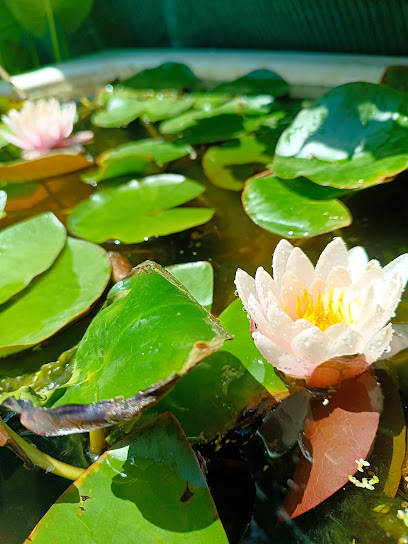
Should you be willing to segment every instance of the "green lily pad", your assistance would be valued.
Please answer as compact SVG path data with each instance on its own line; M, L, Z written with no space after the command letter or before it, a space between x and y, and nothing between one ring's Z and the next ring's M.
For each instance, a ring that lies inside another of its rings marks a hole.
M249 175L239 176L235 168L229 168L232 166L256 163L266 164L272 160L277 138L267 138L260 136L244 136L238 140L232 141L220 146L213 146L208 149L204 155L202 161L202 166L207 177L213 184L222 188L237 191L242 190L245 181L253 171Z
M139 97L135 97L123 96L120 94L111 97L107 102L105 109L94 113L91 118L92 123L97 126L105 128L113 128L126 126L137 118L142 114L144 109L143 102Z
M7 200L7 194L5 191L1 190L0 191L0 220L3 214L6 204Z
M0 277L0 304L5 302L28 285L34 277L49 269L65 245L66 239L66 229L52 213L46 213L34 218L18 223L0 231L0 267L3 272Z
M136 538L144 544L229 544L197 459L178 423L172 415L166 414L131 435L106 452L75 482L68 489L42 519L26 541L41 544L56 541L62 544L90 544L104 544L108 542L119 542L123 544L133 544Z
M158 169L168 163L187 155L195 156L194 150L187 144L172 142L167 142L159 138L157 139L146 139L122 145L107 151L103 153L99 156L97 161L99 168L82 176L82 180L89 183L97 182L114 177L122 176L126 174L145 174L156 173Z
M117 93L108 100L105 110L93 114L92 121L94 125L106 128L112 128L125 126L136 119L142 117L143 121L154 122L163 120L180 114L191 107L194 102L193 96L189 95L180 96L164 95L161 93L153 97L147 97L143 98L139 95L133 96L128 93Z
M258 115L269 113L273 105L273 101L270 96L244 97L235 98L220 106L203 110L191 110L171 119L161 122L159 129L162 134L179 134L189 128L197 126L200 122L222 116L218 121L222 121L229 118L224 116L232 115L231 119L237 116L240 117L253 114Z
M371 186L385 181L408 167L408 148L406 144L408 135L408 95L385 86L368 83L349 83L333 89L317 101L313 107L300 112L289 128L284 131L277 145L275 158L271 167L279 178L289 179L304 176L317 183L343 189L362 188Z
M102 190L94 194L87 200L79 204L73 211L68 220L68 229L77 236L99 243L112 239L117 239L125 243L139 243L150 237L162 236L188 229L207 222L213 217L214 210L208 208L176 207L195 198L204 192L204 186L183 176L174 174L164 174L148 177L141 181L134 180L118 187Z
M114 286L109 295L110 304L94 318L78 348L73 377L74 383L54 405L59 406L67 404L89 403L120 396L129 397L155 384L183 375L212 352L219 349L230 336L207 311L192 298L182 285L160 266L149 261L136 267L131 275Z
M200 81L188 66L181 63L171 62L167 62L153 68L146 69L127 79L121 82L126 87L137 89L153 90L174 89L180 90L183 89L194 89L199 85Z
M12 183L2 182L0 185L1 189L7 194L7 199L11 200L29 197L35 193L38 189L38 184L34 182L30 182ZM0 213L1 211L1 204L0 206Z
M277 97L288 94L289 90L289 85L284 79L275 72L265 69L257 69L239 78L234 81L222 83L213 88L215 92L220 92L238 95L270 95Z
M211 355L177 383L173 391L162 400L153 410L171 411L178 419L189 439L195 442L211 441L251 417L255 416L287 396L288 392L284 384L276 374L274 369L261 355L255 346L250 333L248 319L240 301L236 300L222 312L219 318L220 322L235 338L225 344L221 350Z
M282 180L270 174L259 177L254 177L247 180L242 196L242 200L245 211L256 224L269 231L288 238L296 238L311 237L350 225L352 219L351 214L344 204L332 197L345 192L330 188L319 186L304 178L292 180Z
M2 306L0 313L0 357L23 350L44 340L52 335L64 326L88 310L91 305L99 298L106 286L110 276L110 262L105 251L96 245L84 241L68 238L66 245L52 267L34 281L21 294Z
M187 263L177 264L167 267L167 269L190 293L200 304L210 311L213 300L214 274L212 265L207 260Z

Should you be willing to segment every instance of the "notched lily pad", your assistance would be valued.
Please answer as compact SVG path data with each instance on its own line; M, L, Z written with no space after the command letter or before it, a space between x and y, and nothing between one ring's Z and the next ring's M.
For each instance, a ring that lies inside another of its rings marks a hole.
M192 296L203 306L210 312L213 300L214 272L211 263L206 261L197 261L172 265L166 268L180 283L182 283Z
M271 167L278 177L288 179L303 176L317 183L343 189L362 188L378 184L406 169L408 165L408 148L406 144L408 133L408 95L385 86L368 83L349 83L333 89L317 101L311 108L301 111L288 129L284 131L277 145L275 158Z
M160 124L159 129L162 134L177 134L183 137L181 141L193 144L216 142L237 138L247 133L256 130L265 123L267 124L270 115L274 117L276 113L270 114L273 106L273 97L260 95L255 97L237 97L218 107L212 107L201 110L192 110L171 119L164 121Z
M245 425L287 396L288 391L285 385L276 374L272 366L260 354L253 342L249 329L249 323L240 301L236 300L220 314L220 324L234 336L232 342L225 343L221 350L213 354L201 363L179 381L173 391L160 402L156 409L164 411L169 410L177 417L190 440L199 443L210 441L232 429Z
M261 135L257 137L253 136L245 136L237 140L232 141L220 146L211 146L205 153L202 160L202 166L207 177L213 184L222 188L237 191L242 190L245 181L253 172L252 168L248 175L240 176L233 167L237 165L247 165L251 166L254 163L266 164L272 160L277 139L269 138Z
M59 176L87 168L93 165L91 158L87 155L70 150L62 151L52 152L42 157L31 160L18 160L0 164L0 182L24 182L41 180L50 177Z
M147 544L167 543L172 544L229 544L198 461L180 426L171 414L166 414L127 437L105 453L74 482L42 519L26 541L38 544L56 541L62 544L90 542L89 535L93 544L104 544L108 542L119 542L123 544L133 544L135 539Z
M175 62L166 62L154 68L146 69L127 79L122 81L123 86L135 89L153 90L174 89L179 90L184 89L188 90L196 88L199 85L200 81L190 68L184 64Z
M142 410L153 404L172 388L178 379L187 373L212 352L221 348L225 341L232 338L209 312L202 307L170 273L155 263L147 262L135 268L131 274L114 286L108 298L109 305L94 318L79 346L74 361L72 375L68 383L63 384L55 398L50 400L47 405L52 410L34 407L24 399L17 401L9 397L4 402L4 406L21 412L21 422L34 432L51 435L79 432L134 418Z
M99 298L106 286L110 276L110 262L105 251L100 247L81 240L69 238L63 250L51 268L33 281L24 291L3 305L0 310L0 357L23 350L41 342L52 335L64 326L88 310L91 305Z
M213 88L215 92L219 92L228 93L236 95L270 95L277 97L288 94L289 90L289 85L279 74L267 69L257 69L239 78L234 81L222 83Z
M157 173L161 167L168 163L187 155L195 158L195 150L190 146L185 144L173 142L167 142L159 138L157 139L149 139L139 140L132 143L128 143L102 153L97 160L99 168L83 175L82 180L88 183L92 183L111 178L122 176L128 174L148 174Z
M202 185L181 175L171 174L163 174L146 178L140 181L134 180L118 187L101 190L94 194L87 200L79 204L73 211L68 220L68 227L71 233L91 241L101 243L107 240L117 239L126 244L142 242L148 238L166 235L188 229L207 222L213 217L214 210L207 208L185 207L177 207L201 195L205 190Z
M94 125L106 128L113 128L125 126L136 119L141 117L143 122L157 122L180 114L191 107L196 99L191 95L164 95L160 93L152 97L143 97L139 94L125 91L120 93L116 93L108 99L105 109L97 112L93 114L91 120Z
M66 229L52 213L47 213L18 223L0 231L0 268L2 272L0 279L0 305L26 287L32 279L45 271L51 266L61 251L66 241Z
M306 179L283 180L276 177L272 174L247 179L242 196L244 209L248 215L256 224L269 231L288 238L300 238L314 236L350 225L352 219L350 213L343 203L332 197L345 192L343 191L319 186Z

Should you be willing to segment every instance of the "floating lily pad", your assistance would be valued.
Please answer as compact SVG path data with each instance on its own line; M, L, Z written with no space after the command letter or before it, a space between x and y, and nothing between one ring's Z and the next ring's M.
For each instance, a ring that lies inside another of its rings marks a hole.
M52 213L47 213L37 217L18 223L0 231L0 268L3 272L0 276L0 305L26 287L34 277L46 271L52 265L66 243L66 229Z
M0 191L0 220L3 214L6 204L7 200L7 194L5 191L1 190Z
M52 267L30 284L30 286L14 299L3 305L0 312L0 357L16 352L21 351L46 339L87 310L101 295L110 277L110 263L106 253L102 248L84 241L68 238L66 245L58 258Z
M105 128L114 128L128 125L131 122L137 118L142 114L144 108L142 100L138 97L123 96L119 94L120 95L113 96L109 99L104 110L94 113L91 118L92 124Z
M87 155L73 151L68 150L64 151L52 152L45 156L31 160L19 160L0 164L0 182L24 182L41 180L50 177L63 175L83 169L93 165L92 160Z
M153 97L129 96L129 93L121 93L113 96L108 100L105 110L93 114L92 119L93 124L101 127L110 128L125 126L139 117L143 117L143 121L153 122L160 121L180 114L191 107L194 102L194 98L190 95L178 96L168 96L161 93Z
M237 165L242 165L256 163L266 164L272 160L277 139L267 138L260 136L245 136L237 140L233 141L220 146L213 146L209 148L203 156L202 165L205 173L208 178L213 184L225 189L234 190L238 191L242 189L245 181L251 173L243 177L236 174L236 169L229 167Z
M284 79L275 72L265 69L257 69L239 78L234 81L222 83L213 88L215 92L221 92L239 95L270 95L277 97L288 94L289 90L289 85Z
M300 112L289 128L284 131L277 145L275 158L271 167L278 177L288 179L303 176L319 184L345 189L368 187L385 181L408 167L408 95L385 86L368 83L349 83L333 89L317 101L313 107Z
M249 322L240 301L236 299L220 316L220 322L235 338L225 344L222 349L209 357L178 382L174 390L161 401L154 410L171 411L179 420L188 437L194 442L206 442L214 439L248 419L261 413L287 396L288 392L284 384L276 374L273 368L260 354L253 342L249 328Z
M61 497L42 519L26 541L40 544L55 541L61 544L88 544L90 535L93 543L119 542L123 544L133 544L136 537L145 544L229 544L197 459L178 423L170 414L166 414L131 435L103 454Z
M110 304L94 318L78 348L73 379L75 382L54 405L58 406L75 403L89 403L120 396L129 397L158 383L173 380L186 373L210 353L219 349L230 336L207 311L192 298L182 285L160 266L149 261L136 267L131 275L114 286L109 297Z
M193 157L195 153L192 147L184 143L169 142L159 139L146 139L122 145L103 153L99 156L97 161L99 168L82 176L82 180L89 183L96 182L114 177L122 176L126 174L145 174L156 173L158 169L166 164L189 154Z
M121 82L126 87L137 89L155 90L172 89L194 89L199 85L200 81L187 65L181 63L171 62L166 62L154 68L146 69L127 79Z
M344 192L338 190L319 186L306 179L284 180L278 178L271 174L250 178L246 183L242 196L242 200L245 211L256 224L269 231L288 238L296 238L311 237L340 228L347 226L351 223L352 219L350 212L343 203L333 197Z
M74 359L68 351L58 362L42 368L39 373L20 377L20 382L3 380L6 399L2 405L21 415L21 422L33 432L47 436L74 433L111 425L118 422L135 418L139 413L157 402L171 390L178 378L188 372L201 360L222 347L223 343L231 337L205 309L197 303L180 283L165 270L154 263L148 261L134 269L133 273L115 285L108 294L107 307L95 317L80 343ZM18 400L10 398L10 387L15 389ZM56 388L60 389L56 398L47 399ZM40 408L45 397L49 409ZM48 382L41 391L41 380ZM56 378L48 380L51 372ZM36 398L39 392L44 399Z
M385 71L382 77L381 83L397 90L407 92L408 90L408 67L403 65L396 65L392 66L388 66Z
M9 201L22 198L28 197L34 194L38 189L38 184L35 182L26 182L14 183L0 182L0 186L3 191L7 194L7 198Z
M203 261L177 264L167 267L167 269L176 279L182 283L194 298L203 306L208 310L211 310L213 299L214 278L213 267L209 262Z
M87 200L79 204L73 211L68 220L68 228L74 235L99 243L109 240L117 239L125 243L139 243L150 237L161 236L181 231L208 222L212 217L215 211L208 208L176 207L195 198L204 192L204 186L183 176L174 174L164 174L148 177L141 181L134 180L118 187L102 190L94 194Z
M171 119L162 122L159 127L162 134L178 134L191 127L197 126L199 122L217 117L229 115L242 117L244 115L258 114L259 115L269 113L272 107L273 101L270 96L259 96L255 97L238 97L218 107L208 108L205 110L191 110Z

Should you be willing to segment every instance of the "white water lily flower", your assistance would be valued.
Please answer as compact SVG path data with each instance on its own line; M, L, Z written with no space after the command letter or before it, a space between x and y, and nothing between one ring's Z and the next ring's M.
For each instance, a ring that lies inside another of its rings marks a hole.
M382 269L377 260L369 260L363 247L355 247L348 251L342 238L335 238L323 251L315 267L301 249L293 246L285 240L279 241L273 256L273 278L262 268L258 268L254 279L242 270L238 269L235 280L238 293L251 320L254 341L261 354L275 367L287 375L306 380L307 384L318 387L328 387L359 374L380 357L389 346L393 332L389 320L393 316L408 278L408 254L401 255Z
M93 131L82 131L71 136L73 129L73 125L76 114L76 106L74 102L62 104L53 97L47 100L26 101L20 110L11 109L7 115L2 116L2 120L9 129L1 131L1 135L9 142L23 150L22 157L26 159L34 159L44 155L51 150L65 148L81 151L83 146L79 145L93 139Z

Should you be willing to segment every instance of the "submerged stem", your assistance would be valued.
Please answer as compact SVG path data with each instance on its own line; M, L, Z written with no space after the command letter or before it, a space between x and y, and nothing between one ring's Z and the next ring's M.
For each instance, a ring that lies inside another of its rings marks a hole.
M45 470L54 474L73 481L77 479L84 471L84 469L67 464L63 462L59 461L37 449L36 447L23 439L8 426L5 422L1 420L1 424L10 436L33 464Z
M64 207L63 203L59 200L55 194L48 186L45 180L39 180L39 182L53 201L57 204L58 208L62 210Z
M60 63L62 59L55 23L55 19L50 0L46 2L47 13L47 17L49 25L50 33L55 60Z
M161 135L157 129L153 124L154 123L144 123L141 119L141 122L144 127L152 138L161 138Z
M95 455L99 456L105 451L106 447L105 433L103 428L101 429L96 429L89 432L89 437L90 441L89 452L91 455Z

